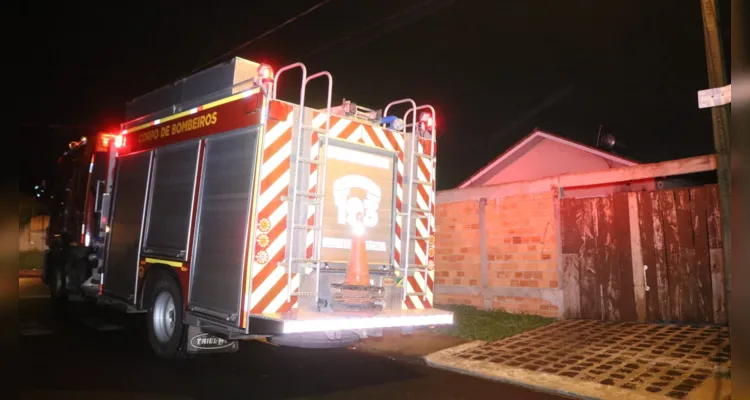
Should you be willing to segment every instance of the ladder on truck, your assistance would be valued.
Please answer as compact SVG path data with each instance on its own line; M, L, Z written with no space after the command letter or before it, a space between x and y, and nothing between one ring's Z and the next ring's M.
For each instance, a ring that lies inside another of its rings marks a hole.
M435 115L435 109L429 105L416 106L415 102L411 99L403 99L391 103L386 107L383 115L387 115L388 109L394 105L408 103L413 106L404 114L404 132L408 132L408 157L406 161L404 181L405 191L403 205L404 210L398 213L399 218L405 219L405 236L404 247L399 261L404 274L404 279L408 279L410 269L414 268L414 273L422 273L425 287L422 292L408 292L408 284L404 285L404 299L409 296L420 296L423 301L426 297L425 289L428 281L429 265L421 265L416 262L416 252L417 240L427 240L427 258L429 258L430 238L433 234L432 229L432 208L435 195L433 189L436 174L435 167L435 127L432 128L432 132L427 138L427 145L423 144L423 149L429 145L429 152L419 151L419 140L417 128L417 111L429 108L433 119ZM427 208L419 208L414 195L417 186L423 186L428 193ZM431 165L431 173L428 180L420 180L418 174L418 161L421 157ZM415 226L419 219L426 220L427 236L419 236ZM413 244L415 250L414 257L414 263L410 262L410 252ZM410 114L412 115L412 122L408 123Z
M279 69L276 74L276 82L273 89L273 98L276 99L276 92L280 76L286 71L295 68L300 68L302 72L302 83L300 91L299 112L298 119L294 128L293 139L296 142L291 161L293 166L294 177L298 177L302 170L314 165L318 174L314 192L310 192L307 188L299 188L301 179L294 179L289 186L289 192L285 199L290 202L289 220L292 228L290 238L287 242L283 264L287 270L287 301L291 301L291 296L314 296L317 304L319 299L319 292L321 261L322 226L329 136L331 111L332 88L333 80L331 74L325 71L314 74L308 77L305 65L298 62ZM324 77L328 79L325 129L305 125L305 105L306 87L310 81ZM316 276L314 292L293 292L292 285L292 274L294 270L297 274L308 267L314 267ZM309 258L305 255L301 257L295 257L295 241L298 232L304 233L302 241L303 252L306 251L307 236L312 232L313 238L312 254ZM318 135L319 150L317 154L312 154L312 138L314 134ZM302 204L305 218L303 223L298 223L297 207ZM307 215L310 206L314 207L313 225L308 225ZM308 136L311 144L309 148L304 145ZM305 153L305 149L310 149L311 153L308 158Z

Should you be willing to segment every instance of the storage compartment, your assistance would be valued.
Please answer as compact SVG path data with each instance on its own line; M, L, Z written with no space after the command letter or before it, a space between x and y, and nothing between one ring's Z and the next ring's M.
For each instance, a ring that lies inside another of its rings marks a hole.
M231 61L211 67L132 100L126 103L126 119L130 122L122 127L126 129L144 122L131 120L151 115L151 119L160 118L238 93L252 87L251 83L238 84L245 82L257 76L258 63L236 57Z
M187 250L194 196L200 141L196 140L191 142L169 146L155 150L152 183L144 249L144 254L153 255L158 255L185 260Z
M246 250L249 228L258 139L258 127L211 136L205 140L205 145L196 223L194 251L191 269L191 289L189 295L189 310L238 326L242 299L243 277L248 264Z
M109 249L105 261L104 274L105 294L132 302L137 282L141 243L147 191L149 183L149 174L152 162L152 152L146 152L122 157L118 159L114 190L113 207L108 245Z

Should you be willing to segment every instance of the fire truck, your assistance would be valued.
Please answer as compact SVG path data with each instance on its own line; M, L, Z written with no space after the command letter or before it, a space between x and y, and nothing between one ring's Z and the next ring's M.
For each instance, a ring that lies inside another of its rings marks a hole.
M191 354L237 351L239 340L262 338L277 344L304 347L345 347L370 336L382 335L383 328L400 328L408 333L413 327L453 324L453 313L434 308L435 206L435 109L429 105L419 105L410 99L396 100L380 110L365 108L349 100L332 107L332 75L326 71L308 75L306 66L297 62L274 71L271 67L237 57L128 102L125 122L117 132L104 132L72 143L58 161L43 278L56 303L80 296L129 313L146 313L148 341L159 358L176 358ZM292 69L302 73L298 103L277 99L277 87ZM327 80L326 108L314 109L306 105L306 89L310 81Z

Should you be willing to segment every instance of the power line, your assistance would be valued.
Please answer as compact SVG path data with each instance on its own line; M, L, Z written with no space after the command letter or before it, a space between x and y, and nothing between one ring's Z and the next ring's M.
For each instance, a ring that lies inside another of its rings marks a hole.
M336 40L318 48L297 59L301 60L327 52L332 48L357 36L387 23L393 22L390 26L378 31L375 35L371 35L349 46L345 50L355 49L397 29L415 22L425 16L438 11L454 3L456 0L443 0L433 7L427 7L438 0L426 0L417 4L396 12L346 37ZM188 74L183 76L183 78L196 72L248 46L290 24L332 1L333 0L323 0L310 8L261 34L195 68ZM23 123L20 127L29 128L41 128L65 130L76 129L98 129L98 126L79 124L43 124ZM413 13L414 9L422 12ZM344 51L340 49L337 53ZM405 20L410 17L410 20Z
M374 35L367 36L344 49L340 49L337 53L347 50L351 50L360 47L397 29L415 22L421 18L438 11L454 3L456 0L443 0L434 7L428 8L426 6L436 2L433 0L426 0L405 9L396 12L352 34L319 47L312 51L298 58L297 61L307 59L328 51L332 48L357 36L387 23L393 22L390 27L380 30ZM421 10L420 13L414 14L413 10ZM411 20L405 20L410 16Z
M57 129L61 130L76 129L84 129L97 128L93 125L77 124L41 124L27 123L23 123L19 125L24 128L36 128Z
M532 108L524 112L489 138L490 143L496 143L505 136L506 133L517 129L532 119L551 107L556 105L571 95L575 90L575 85L571 83L563 88L558 90L545 98L539 103Z
M217 61L231 55L237 51L277 31L287 25L323 6L332 0L324 0L319 3L299 14L287 20L281 24L252 39L247 41L236 47L218 56L203 64L199 67L192 70L188 75L192 74L204 68L213 64Z
M428 0L392 14L374 23L363 28L352 34L331 42L325 45L319 47L308 53L303 56L299 57L297 62L325 51L331 48L349 40L353 37L360 35L362 33L377 27L398 17L411 13L414 9L418 8L427 3L433 2L433 0Z
M267 31L216 57L194 69L188 74L183 76L183 78L213 64L217 61L222 59L251 44L277 31L287 25L301 18L333 0L323 0L310 8ZM96 126L80 124L45 124L23 123L19 125L23 128L41 128L63 130L98 128Z

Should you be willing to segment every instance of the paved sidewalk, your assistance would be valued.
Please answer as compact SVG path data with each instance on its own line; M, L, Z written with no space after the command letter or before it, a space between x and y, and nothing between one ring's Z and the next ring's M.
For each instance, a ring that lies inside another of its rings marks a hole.
M731 391L730 380L714 379L715 370L730 368L729 331L727 327L618 323L584 320L569 320L556 323L491 343L472 342L428 355L425 359L429 365L487 378L510 382L555 393L578 397L608 399L676 399L703 398L706 393L711 393L709 398L725 399Z

